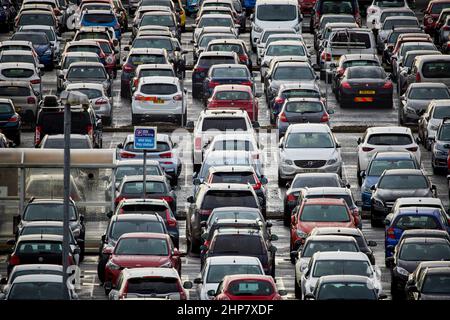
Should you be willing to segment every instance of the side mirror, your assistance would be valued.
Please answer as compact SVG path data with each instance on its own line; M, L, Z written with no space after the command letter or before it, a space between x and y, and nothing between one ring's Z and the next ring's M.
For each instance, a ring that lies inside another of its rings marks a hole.
M284 296L287 295L287 290L279 290L278 292L280 296Z
M368 241L367 245L370 247L376 247L377 246L377 242L372 240Z
M193 184L196 185L200 185L201 184L201 180L199 178L195 178L193 181Z
M209 236L209 233L208 232L204 232L201 236L201 237L203 240L207 240Z
M329 115L336 113L335 112L335 110L333 109L328 109L327 111Z
M6 242L6 243L8 246L12 246L15 245L16 242L15 239L8 239Z
M200 278L195 278L194 281L195 284L202 284L202 279Z
M263 175L260 179L261 184L265 185L268 184L268 179L264 176Z
M257 129L260 128L260 125L258 121L252 121L252 124L253 128Z
M385 219L384 222L385 225L388 226L390 225L391 221L389 219Z
M189 129L193 130L194 128L194 122L192 121L188 121L186 125L186 128Z
M365 178L366 176L366 171L364 170L360 172L360 176L361 178Z
M362 139L360 138L358 138L357 143L358 145L362 143Z
M407 287L407 291L410 292L418 292L418 289L416 285L411 285Z
M315 63L315 64L312 65L312 66L314 70L314 71L318 72L316 71L320 71L320 66L319 65Z
M185 281L183 284L183 288L186 289L192 289L193 285L194 284L190 281Z
M0 285L6 285L7 283L7 279L5 278L1 278L0 281Z
M290 255L291 260L295 260L298 259L298 253L300 252L296 251L292 251L291 250Z
M270 240L272 241L276 241L280 238L275 234L272 234L271 236L270 234Z
M206 228L207 226L207 221L201 221L200 224L201 227Z
M376 189L376 185L372 185L370 188L370 190L375 191Z
M305 300L315 300L315 296L311 293L309 293L304 296Z
M271 221L267 221L266 223L266 227L269 228L271 228L273 225Z
M189 196L187 199L187 202L190 203L194 203L194 197L193 196Z
M120 142L117 146L118 149L123 149L123 144L121 143Z
M106 216L109 218L111 218L113 214L113 213L112 209L111 211L107 212Z
M387 299L387 295L383 293L382 293L378 296L378 300L383 300Z
M209 290L208 292L207 290L207 295L211 297L212 297L216 296L216 292L213 290Z
M106 236L104 233L101 237L101 240L104 244L106 241Z

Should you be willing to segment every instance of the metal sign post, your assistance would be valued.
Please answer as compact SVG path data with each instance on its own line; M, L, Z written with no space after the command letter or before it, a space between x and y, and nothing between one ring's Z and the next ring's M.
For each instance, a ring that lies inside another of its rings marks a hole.
M133 148L136 150L143 150L143 194L142 198L145 199L146 197L146 176L147 150L156 150L157 146L157 127L134 127L134 143Z

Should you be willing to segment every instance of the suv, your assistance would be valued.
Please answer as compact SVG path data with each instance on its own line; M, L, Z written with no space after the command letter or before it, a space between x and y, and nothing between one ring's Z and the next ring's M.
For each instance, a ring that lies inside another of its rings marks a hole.
M407 77L407 86L413 83L424 82L442 83L449 87L450 87L450 56L446 55L424 55L422 56L416 57L412 67L410 73Z
M275 278L275 259L276 247L273 246L269 240L264 239L263 233L257 230L251 229L242 229L226 228L222 229L216 230L212 238L211 243L206 253L205 258L208 258L227 255L242 256L253 256L259 259L266 275L270 275Z
M214 136L225 131L228 132L247 134L254 135L255 133L252 123L246 111L242 110L206 110L201 112L195 126L191 120L187 124L187 128L193 128L194 144L193 157L194 171L199 171L203 159L203 150L210 140L214 139ZM254 126L258 127L258 123L254 121Z
M325 0L317 0L314 6L311 10L310 31L316 29L319 25L320 20L323 15L328 14L349 14L354 16L356 22L361 26L361 17L358 2L360 1L354 0L331 0L333 1Z
M41 103L37 116L35 131L35 147L39 146L43 137L47 134L64 134L64 108L57 96L46 95ZM71 106L71 117L72 121L71 128L71 133L76 134L88 134L95 148L102 148L102 124L101 117L97 116L92 106L90 105L75 106Z
M191 252L198 252L200 248L201 238L201 221L206 221L214 208L236 206L245 207L260 208L258 197L253 189L251 185L220 183L214 183L212 184L204 184L200 186L195 198L193 196L189 196L187 200L190 204L186 218L186 230L187 246Z

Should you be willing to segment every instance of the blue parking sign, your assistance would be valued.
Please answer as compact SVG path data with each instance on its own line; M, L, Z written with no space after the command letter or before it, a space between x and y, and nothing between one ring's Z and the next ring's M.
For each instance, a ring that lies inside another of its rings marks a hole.
M143 150L155 150L157 146L156 140L157 134L157 128L155 127L134 127L134 149Z

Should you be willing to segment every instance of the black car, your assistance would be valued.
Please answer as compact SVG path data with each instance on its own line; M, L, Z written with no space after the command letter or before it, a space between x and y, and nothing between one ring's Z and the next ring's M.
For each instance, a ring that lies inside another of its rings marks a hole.
M5 31L9 31L13 30L14 26L15 18L17 13L16 9L12 3L11 0L1 0L0 3L0 24L2 27L1 29Z
M447 175L448 168L447 159L450 148L450 118L444 118L437 131L435 137L430 138L431 142L431 152L432 156L431 161L433 172L435 174L443 173Z
M409 230L404 230L398 242L399 243L405 239L410 238L419 237L434 238L438 238L447 239L450 243L450 237L449 233L445 230L431 229L411 229Z
M406 284L406 290L407 298L410 299L411 295L408 291L408 289L415 286L416 287L418 286L418 282L422 277L425 271L430 270L436 268L450 268L450 261L425 261L420 263L412 274L410 275Z
M270 240L265 240L262 233L251 229L234 229L233 228L216 230L214 235L208 248L202 247L206 250L205 259L210 257L219 256L250 256L257 257L260 261L263 267L265 274L275 277L275 254L277 250L271 243Z
M60 134L64 134L64 107L58 97L53 95L48 95L44 97L37 114L35 130L35 147L39 147L45 135ZM94 108L90 105L85 105L81 106L71 106L71 134L85 134L89 136L95 148L102 148L102 137L103 127L101 117L95 114Z
M322 187L341 187L345 186L349 187L351 186L343 182L337 174L333 173L302 173L296 175L291 183L287 183L286 187L288 188L286 191L284 198L284 217L283 221L285 226L289 226L291 222L291 214L293 210L297 205L298 201L298 197L301 190L305 188Z
M142 232L147 232L168 234L168 232L164 222L160 216L147 214L136 213L134 214L130 214L114 215L111 219L105 233L102 235L99 250L99 256L97 268L97 273L100 281L103 283L105 278L105 266L110 257L119 238L125 233Z
M410 274L414 272L421 261L450 261L450 243L447 239L431 238L409 238L402 241L396 248L393 256L386 258L386 262L391 270L391 293L393 298L405 298L405 287Z
M21 126L22 124L20 115L16 111L13 102L9 99L0 98L0 132L4 134L7 138L13 141L16 146L19 146L21 142Z
M371 187L372 192L371 203L371 226L381 226L383 221L387 214L389 214L393 205L397 198L414 197L436 197L437 193L436 186L432 184L429 179L421 169L392 169L390 170L385 170L381 176L377 184Z
M389 108L393 108L393 83L382 67L374 66L355 66L346 69L343 76L340 80L336 90L336 97L340 104L341 108L357 105L372 105Z
M331 0L333 1L325 0L317 0L314 6L311 10L310 30L314 30L319 27L319 23L322 16L326 14L349 14L354 16L356 22L361 26L361 17L358 3L361 1L355 0Z
M450 300L450 267L442 267L436 268L426 269L421 277L417 283L406 287L408 300Z

